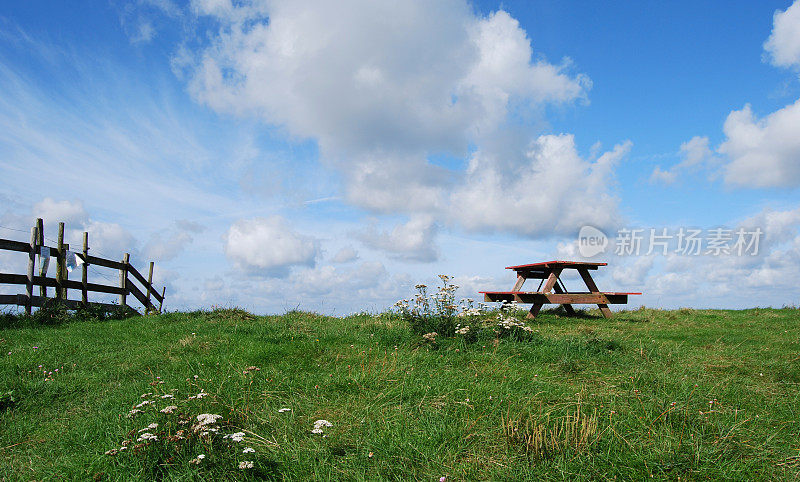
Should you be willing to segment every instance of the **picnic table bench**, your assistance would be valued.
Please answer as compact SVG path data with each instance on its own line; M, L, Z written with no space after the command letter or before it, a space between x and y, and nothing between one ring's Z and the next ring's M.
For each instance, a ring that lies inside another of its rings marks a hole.
M597 304L604 317L609 318L613 315L607 305L612 304L626 304L630 295L641 295L641 293L625 292L600 292L589 272L607 264L608 263L565 261L549 261L538 263L513 266L505 268L515 270L517 277L516 283L510 291L480 291L484 296L484 300L488 302L510 302L529 303L533 304L528 314L528 318L535 318L544 304L561 304L568 315L576 314L571 304ZM567 290L559 277L565 269L577 269L589 292L571 292ZM541 281L536 291L520 291L523 285L527 279L540 279Z

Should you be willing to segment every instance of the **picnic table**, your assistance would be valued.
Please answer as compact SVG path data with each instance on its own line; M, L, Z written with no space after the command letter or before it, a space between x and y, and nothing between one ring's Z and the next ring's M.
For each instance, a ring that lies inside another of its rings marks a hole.
M609 318L613 315L608 304L626 304L630 295L641 295L641 293L625 292L600 292L591 276L590 272L608 263L565 261L549 261L545 262L506 267L516 272L517 278L516 283L510 291L481 291L486 302L510 302L529 303L533 304L528 314L528 318L535 318L544 304L561 304L568 315L576 314L571 304L597 304L604 317ZM559 277L565 269L576 269L589 291L585 292L572 292L568 291ZM541 280L536 291L520 291L527 279L537 279Z

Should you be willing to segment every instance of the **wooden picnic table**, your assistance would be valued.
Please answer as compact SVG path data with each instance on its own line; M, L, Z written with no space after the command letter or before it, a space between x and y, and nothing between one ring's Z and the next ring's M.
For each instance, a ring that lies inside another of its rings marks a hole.
M517 273L517 280L511 291L481 291L486 302L510 302L529 303L533 304L528 314L528 318L534 318L539 312L542 306L547 303L562 305L569 316L576 314L571 304L597 304L604 317L609 318L613 315L607 305L612 304L626 304L630 295L641 295L641 293L625 292L600 292L591 276L590 271L595 270L608 263L565 261L550 261L538 263L506 267ZM572 292L568 291L559 277L565 269L577 269L589 292ZM541 279L537 291L520 291L523 285L527 279Z

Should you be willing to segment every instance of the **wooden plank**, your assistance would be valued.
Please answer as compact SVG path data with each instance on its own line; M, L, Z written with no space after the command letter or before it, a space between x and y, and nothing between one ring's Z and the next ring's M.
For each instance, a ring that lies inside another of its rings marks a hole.
M81 300L84 305L88 305L88 263L85 262L88 256L88 232L83 232L83 247L82 251L84 263L81 264L82 269L81 284Z
M5 239L0 239L0 250L6 250L26 253L30 250L30 246L28 243L11 240Z
M38 243L39 247L37 254L41 254L41 247L44 246L43 223L43 218L37 218ZM49 264L49 256L44 264L40 255L39 264L40 262L39 272L39 276L46 276L47 269ZM40 296L47 297L47 287L40 284Z
M143 305L145 309L145 313L151 310L155 310L155 308L149 301L146 297L134 284L130 283L129 285L130 291L139 302Z
M514 270L534 268L574 268L583 267L595 270L600 266L606 266L607 263L596 262L566 261L555 260L553 261L548 261L544 262L520 265L506 267L506 269L510 269Z
M120 295L125 291L118 287L92 283L86 283L87 291L92 292L104 293ZM0 273L0 284L10 284L23 285L27 283L27 279L26 275ZM53 278L34 276L34 286L42 286L57 287L57 281ZM82 281L70 280L65 280L63 283L66 288L73 289L82 289L83 285Z
M590 274L588 270L584 268L579 268L578 271L584 282L589 290L594 293L599 292L599 290ZM607 304L602 302L598 304L598 307L605 318L612 318L612 313ZM627 302L627 296L626 299Z
M0 305L20 305L20 296L15 294L16 295L0 295ZM21 304L25 304L24 300Z
M124 291L119 294L119 306L126 306L126 298L128 290L128 283L127 274L129 262L129 253L125 253L123 257L122 267L119 271L119 287Z
M30 300L33 296L35 263L37 248L38 235L37 228L34 226L31 230L31 236L29 248L29 258L27 270L26 289L27 300L25 308L27 314L31 314L32 308Z
M523 285L526 279L524 276L518 275L516 282L513 288L512 287L512 291L519 291Z
M120 309L119 305L113 304L104 303L96 302L91 302L90 305L95 306L101 307L109 311L115 311ZM82 305L81 301L75 300L61 300L60 302L64 304L68 309L72 309L74 310L79 309ZM40 307L47 302L54 300L51 298L46 298L34 296L32 302L32 306ZM21 297L25 297L22 294Z
M516 301L520 303L571 304L623 304L627 303L628 295L622 294L609 295L602 293L559 293L523 292L512 293L504 292L486 292L484 300L488 302Z
M516 270L517 275L525 278L526 279L546 279L549 275L549 270L532 270L522 269L520 270Z
M147 282L145 286L147 293L147 306L152 306L150 303L151 294L153 290L152 287L152 282L154 267L154 262L151 261L149 264L149 272Z
M538 314L543 305L543 303L534 303L526 316L526 318L530 319L534 319Z
M65 259L64 252L64 222L59 222L57 243L58 249L56 267L56 278L57 282L56 293L56 299L65 299L62 285L64 278L64 265L63 260Z
M542 293L549 293L558 280L558 276L561 274L562 270L561 268L554 268L550 273L542 289Z
M89 255L87 258L87 260L90 264L119 270L124 268L123 264L119 262L93 256Z
M146 280L136 269L133 265L129 265L127 268L128 272L129 273L133 275L142 285L146 286Z
M92 283L86 283L87 291L91 292L113 294L119 295L125 293L125 290L118 287ZM64 285L71 289L82 289L83 283L75 280L66 280Z
M573 316L575 315L575 311L574 310L570 304L564 304L561 306L563 306L566 312L569 316ZM556 294L563 294L567 293L566 289L561 289L563 288L557 282L556 285L554 286L554 290Z
M6 273L0 273L0 284L27 284L27 275L21 275Z
M27 303L28 297L25 295L0 295L0 305L16 305L23 306ZM31 300L31 305L34 307L40 307L49 301L54 299L37 296L33 296ZM111 304L95 302L90 302L90 305L100 307L108 311L117 311L120 307L115 304ZM75 300L60 300L69 309L78 309L82 306L82 302ZM133 314L139 314L134 309Z
M129 273L133 274L134 278L142 284L144 290L151 292L157 301L163 302L163 299L147 280L145 280L143 276L132 265L128 265L128 269ZM152 265L151 267L150 279L152 279Z

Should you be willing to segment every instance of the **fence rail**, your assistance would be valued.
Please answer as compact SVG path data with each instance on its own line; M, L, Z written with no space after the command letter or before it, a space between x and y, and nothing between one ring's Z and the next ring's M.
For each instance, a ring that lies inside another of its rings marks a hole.
M63 242L64 234L64 223L59 223L57 247L52 247L44 245L43 220L39 219L31 231L31 239L30 243L0 238L0 250L19 252L28 254L28 265L27 274L0 273L0 284L25 285L25 294L0 295L0 305L13 305L24 306L27 313L31 313L33 307L41 307L48 301L47 288L55 288L55 298L71 309L92 305L109 310L127 306L127 296L132 295L144 308L145 312L162 311L166 288L159 293L152 284L154 263L150 261L147 279L129 262L129 254L125 253L121 262L89 255L88 232L83 232L83 248L81 252L69 251L69 245ZM88 282L88 268L94 265L119 271L119 286L112 286ZM67 265L67 256L72 253L81 266L81 281L70 280ZM89 292L118 295L118 304L89 302L88 297ZM51 258L55 258L56 274L55 278L45 276ZM72 300L68 298L69 290L81 291L81 301ZM37 255L39 260L39 275L35 274ZM39 296L34 295L34 286L40 286ZM158 308L151 300L158 302ZM134 282L140 285L141 289Z

